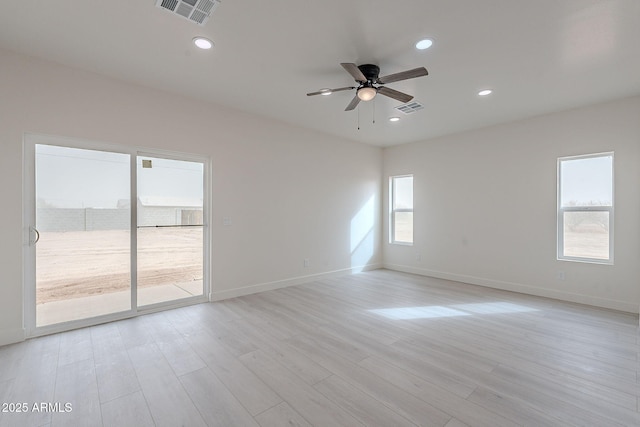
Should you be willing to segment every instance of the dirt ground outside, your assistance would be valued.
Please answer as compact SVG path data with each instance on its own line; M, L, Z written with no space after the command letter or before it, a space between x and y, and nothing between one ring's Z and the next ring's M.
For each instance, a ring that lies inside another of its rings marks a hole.
M565 228L564 237L564 256L589 258L603 260L609 259L609 233L599 229L572 231Z
M36 298L37 304L116 292L130 289L130 234L128 230L100 230L98 231L42 232L36 248ZM141 228L138 232L137 282L139 288L203 280L203 233L200 227L193 228Z

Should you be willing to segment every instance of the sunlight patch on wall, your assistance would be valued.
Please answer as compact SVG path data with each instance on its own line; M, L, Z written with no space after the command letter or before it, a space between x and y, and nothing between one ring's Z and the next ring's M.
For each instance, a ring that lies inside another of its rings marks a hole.
M367 265L374 254L375 243L374 238L375 212L375 196L371 196L370 198L352 219L350 227L350 240L351 262L351 267L359 268L361 272L363 267Z

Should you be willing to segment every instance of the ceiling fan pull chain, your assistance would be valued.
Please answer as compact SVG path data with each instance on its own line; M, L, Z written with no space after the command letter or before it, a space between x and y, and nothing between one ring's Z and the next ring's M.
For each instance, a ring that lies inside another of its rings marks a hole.
M359 132L360 128L360 108L358 105L357 112L357 129Z
M372 123L375 124L375 98L373 101L373 108L372 119Z

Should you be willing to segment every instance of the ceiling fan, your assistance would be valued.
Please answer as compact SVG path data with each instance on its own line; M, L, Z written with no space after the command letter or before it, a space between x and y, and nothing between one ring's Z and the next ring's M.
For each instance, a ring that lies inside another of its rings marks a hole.
M414 97L405 93L383 86L384 85L390 83L428 75L427 69L423 67L413 69L389 75L383 77L379 77L380 68L376 65L370 64L365 64L358 66L353 63L341 63L340 65L354 78L358 86L351 86L334 89L322 89L316 92L307 93L307 96L324 95L329 95L335 92L356 89L356 95L344 110L347 111L353 110L361 101L368 101L373 99L378 93L385 96L392 98L404 103L408 102Z

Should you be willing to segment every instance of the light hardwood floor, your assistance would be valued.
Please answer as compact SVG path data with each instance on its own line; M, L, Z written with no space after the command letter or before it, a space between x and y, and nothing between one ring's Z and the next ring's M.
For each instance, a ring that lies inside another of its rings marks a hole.
M0 348L0 403L28 403L28 413L0 413L0 426L286 426L519 426L640 426L640 372L638 316L384 270L378 270L224 301L193 306L50 336ZM32 404L43 402L72 403L72 412L32 412Z

